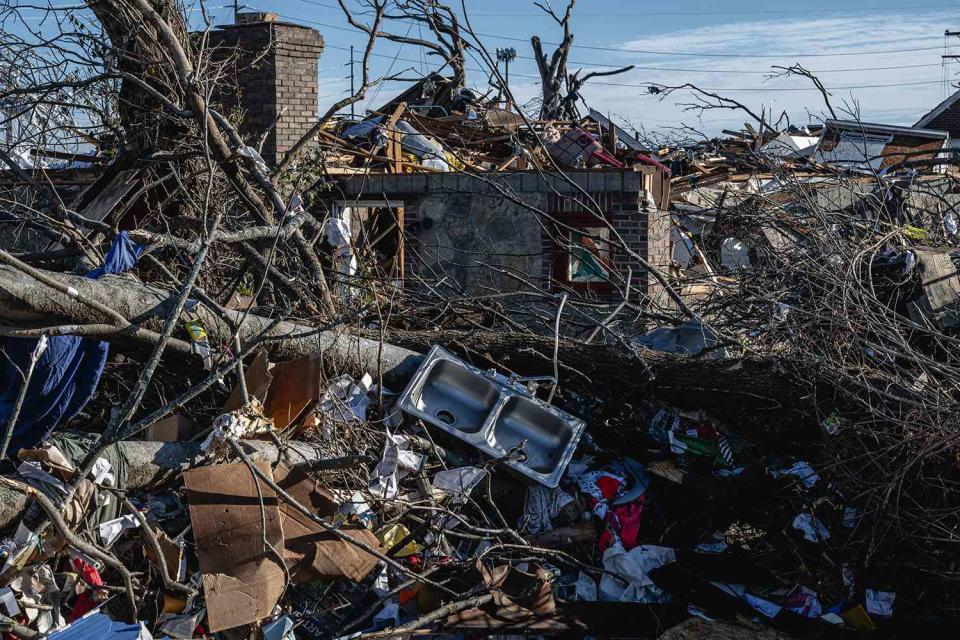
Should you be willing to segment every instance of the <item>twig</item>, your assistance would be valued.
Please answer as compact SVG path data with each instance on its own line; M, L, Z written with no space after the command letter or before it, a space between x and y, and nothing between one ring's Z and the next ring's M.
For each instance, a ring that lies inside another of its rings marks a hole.
M554 381L547 399L547 404L551 404L555 392L559 382L559 365L558 360L560 333L560 325L562 312L568 298L568 294L564 293L561 298L556 317L554 332L553 370L554 374Z

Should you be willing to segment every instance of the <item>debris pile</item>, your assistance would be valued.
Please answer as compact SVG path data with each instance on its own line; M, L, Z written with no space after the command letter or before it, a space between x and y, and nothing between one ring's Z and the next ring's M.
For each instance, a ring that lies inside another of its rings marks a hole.
M89 129L50 116L44 136L25 126L16 144L0 145L0 340L0 630L5 638L256 639L539 636L604 638L934 636L956 626L958 476L960 283L959 172L949 133L831 117L799 129L759 121L705 141L647 141L597 110L578 112L585 77L565 72L570 18L549 12L566 33L554 64L570 95L545 95L539 110L518 106L495 64L486 90L470 89L462 76L465 47L487 55L449 10L432 2L400 3L433 30L453 75L432 72L377 109L346 115L370 87L369 54L391 17L384 2L371 2L370 24L347 20L368 38L361 87L318 119L312 111L292 144L277 144L288 122L251 130L251 114L230 107L224 77L248 73L242 48L210 48L174 4L111 0L90 5L103 31L60 34L98 61L86 75L0 88L0 104L35 113L54 104L100 104L83 87L100 86L111 105ZM272 33L268 57L285 47L306 58L275 15L257 14L228 33ZM84 139L84 152L59 149L67 134Z

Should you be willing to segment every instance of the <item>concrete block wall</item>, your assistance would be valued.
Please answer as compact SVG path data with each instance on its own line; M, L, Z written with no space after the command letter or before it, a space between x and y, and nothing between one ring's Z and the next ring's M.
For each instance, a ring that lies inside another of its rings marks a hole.
M522 287L517 279L493 273L479 265L480 260L505 270L513 270L545 287L552 278L557 246L551 234L543 231L544 219L529 208L555 215L561 221L583 222L588 211L578 187L587 191L631 250L657 267L670 265L669 215L652 206L643 188L645 175L635 171L588 171L568 173L575 187L562 177L530 171L487 175L482 178L459 174L370 174L347 177L339 181L339 192L347 199L404 201L407 274L432 279L442 272L455 278L466 288L478 294L483 289L513 290ZM638 262L625 251L613 251L613 267L625 277L629 267L633 270L633 291L659 297L659 285L643 271ZM598 289L598 298L606 294Z
M209 43L213 59L226 65L224 83L213 101L227 111L238 109L244 114L241 133L251 145L259 144L260 138L267 133L261 155L268 164L274 164L312 125L318 114L318 61L323 49L323 38L315 29L271 20L261 21L249 20L243 23L221 27L209 33Z

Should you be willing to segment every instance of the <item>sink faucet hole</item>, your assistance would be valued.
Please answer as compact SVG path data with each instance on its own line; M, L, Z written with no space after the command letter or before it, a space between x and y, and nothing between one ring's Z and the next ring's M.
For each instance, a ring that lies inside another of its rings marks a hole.
M436 412L436 416L439 420L445 424L450 425L454 425L456 422L456 416L452 412L445 410L440 410Z

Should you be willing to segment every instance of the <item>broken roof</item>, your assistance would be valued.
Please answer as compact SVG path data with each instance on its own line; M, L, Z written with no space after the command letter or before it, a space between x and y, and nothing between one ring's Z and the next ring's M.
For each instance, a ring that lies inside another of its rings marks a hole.
M827 119L825 122L824 133L831 129L842 131L850 131L864 133L871 135L875 134L900 135L943 140L949 138L949 133L935 130L864 122L856 120L849 120Z

